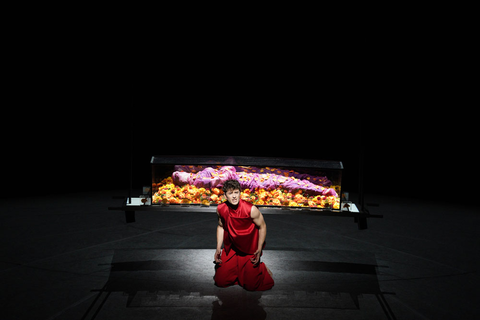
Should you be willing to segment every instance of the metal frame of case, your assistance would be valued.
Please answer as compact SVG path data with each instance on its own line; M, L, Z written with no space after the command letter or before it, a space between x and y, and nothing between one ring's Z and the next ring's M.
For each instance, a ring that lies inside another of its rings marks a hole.
M341 184L343 165L341 161L334 161L312 160L285 158L245 157L203 156L199 157L169 156L153 156L151 159L152 171L152 202L155 182L172 175L176 166L181 166L185 169L195 166L200 166L204 169L208 167L212 167L235 166L239 170L238 174L242 174L242 169L246 172L254 168L275 176L280 179L288 179L295 185L295 179L288 175L293 175L294 171L304 178L308 175L307 179L314 178L313 173L317 176L325 176L328 172L328 178L331 179L337 190L335 200L339 208L331 210L340 212L341 203ZM286 206L277 200L277 204L271 204L254 203L259 207L278 207L285 208ZM313 192L319 193L319 190L312 190L320 186L307 180L303 180L309 184L312 189L303 191L312 195ZM325 210L325 208L310 207L311 210ZM279 190L284 188L280 182L276 188ZM162 176L158 178L158 168L162 172ZM298 188L305 188L296 184ZM328 191L334 189L324 188ZM277 174L278 171L282 171L283 173ZM155 206L159 203L151 203ZM249 175L252 179L255 176ZM282 176L284 172L287 176ZM205 178L208 182L210 178ZM297 178L296 181L302 181Z
M154 166L163 165L219 165L226 166L231 165L236 166L279 167L296 169L340 171L340 187L341 185L341 170L343 170L343 164L339 161L328 161L304 159L256 157L201 156L154 156L151 158L152 172L152 181L153 177ZM353 217L359 229L367 229L367 218L382 218L384 215L374 215L369 213L365 206L363 196L363 170L360 171L359 182L359 209L353 203L340 200L340 209L301 207L275 206L269 205L260 205L263 214L305 214L321 216ZM122 205L118 207L109 207L108 210L117 210L124 211L127 223L135 222L135 211L169 211L210 212L214 213L216 210L216 205L204 206L197 204L149 205L132 203L131 186L128 197L115 197L123 199ZM363 160L360 156L360 169L362 168ZM152 199L152 190L148 198ZM342 193L339 198L342 199Z

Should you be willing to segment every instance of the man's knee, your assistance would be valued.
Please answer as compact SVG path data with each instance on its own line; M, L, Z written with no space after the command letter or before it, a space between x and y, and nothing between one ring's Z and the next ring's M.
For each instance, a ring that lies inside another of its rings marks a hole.
M244 273L243 282L243 288L250 291L254 291L258 288L261 283L261 277L259 273L257 268L252 268Z
M249 291L256 291L258 288L261 282L261 280L257 277L253 277L249 278L247 277L244 281L243 288Z
M229 287L227 279L224 277L219 276L217 272L214 277L214 282L216 286L221 287Z
M273 280L267 272L266 266L262 263L254 266L248 266L245 270L243 281L243 285L244 289L251 291L258 291L258 290L262 291L271 289L274 284Z
M216 267L216 272L214 278L215 285L219 287L227 287L232 285L235 284L236 276L230 272L230 273L220 267Z

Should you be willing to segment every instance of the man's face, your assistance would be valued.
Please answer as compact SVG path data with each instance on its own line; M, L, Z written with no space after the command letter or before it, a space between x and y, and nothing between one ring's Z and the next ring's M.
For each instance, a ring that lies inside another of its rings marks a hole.
M236 189L230 189L226 192L225 196L226 195L228 202L229 202L233 205L237 205L239 203L240 195L240 190Z

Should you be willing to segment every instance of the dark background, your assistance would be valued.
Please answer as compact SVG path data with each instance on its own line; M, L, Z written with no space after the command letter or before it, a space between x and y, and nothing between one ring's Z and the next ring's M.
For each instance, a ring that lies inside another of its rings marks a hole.
M286 103L256 106L247 104L230 106L228 101L213 105L194 101L187 103L165 103L160 96L142 96L125 94L125 101L119 101L111 111L86 111L81 105L78 112L68 111L65 116L52 112L53 120L40 117L31 124L21 123L18 132L5 132L4 153L2 157L2 197L25 197L61 193L115 189L125 195L129 187L130 162L132 163L133 189L150 184L150 156L163 154L260 156L339 160L344 163L343 190L353 192L358 192L358 182L360 151L364 154L365 192L456 201L462 201L477 196L475 146L470 141L472 133L467 130L460 130L461 121L429 113L419 117L399 117L393 109L376 107L373 112L349 106L330 106L312 102L307 108L300 103ZM107 99L106 104L113 103Z
M170 154L263 156L339 160L344 164L344 191L358 192L359 154L364 151L365 192L458 201L476 198L478 188L477 178L476 114L466 97L472 85L449 65L438 66L439 57L422 55L405 56L401 59L386 52L361 61L360 56L353 60L347 51L328 52L328 57L318 61L313 51L309 56L294 55L285 61L285 55L236 54L236 58L223 51L213 55L192 56L191 52L171 49L168 55L149 63L129 58L127 65L120 57L87 52L82 56L66 51L55 57L37 55L34 59L25 59L12 74L8 87L9 99L5 99L2 130L1 197L19 197L83 191L116 189L126 194L129 187L130 164L132 159L133 189L150 183L150 159L152 155Z

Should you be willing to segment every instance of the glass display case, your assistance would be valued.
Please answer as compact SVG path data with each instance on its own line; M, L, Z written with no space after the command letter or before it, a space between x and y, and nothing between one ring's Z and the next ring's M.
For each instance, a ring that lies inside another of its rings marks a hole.
M336 210L341 208L341 188L343 164L339 161L326 161L305 159L255 157L199 156L162 156L151 157L152 175L152 205L185 205L214 206L226 201L222 189L223 183L229 179L235 179L239 181L242 188L241 198L260 207L284 207L307 208L321 210Z

